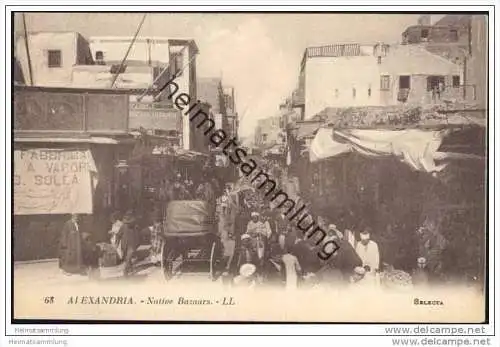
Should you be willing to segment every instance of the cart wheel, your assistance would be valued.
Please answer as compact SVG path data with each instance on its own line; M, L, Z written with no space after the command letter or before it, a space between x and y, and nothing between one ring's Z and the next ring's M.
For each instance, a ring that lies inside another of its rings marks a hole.
M214 281L216 280L216 276L215 271L216 271L217 255L216 242L212 242L212 245L210 255L210 278L213 282Z
M171 259L170 252L168 252L167 246L166 242L163 242L161 250L161 268L165 278L167 281L171 279L173 274L173 260Z

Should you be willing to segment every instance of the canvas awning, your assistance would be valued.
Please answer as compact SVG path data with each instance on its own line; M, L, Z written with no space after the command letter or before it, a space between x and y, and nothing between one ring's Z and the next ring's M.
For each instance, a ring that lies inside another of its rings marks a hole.
M169 155L188 160L193 160L199 158L206 158L209 156L203 153L184 149L179 147L170 146L155 146L152 151L152 155Z
M309 137L313 137L315 133L320 127L323 123L322 121L304 121L302 122L297 122L296 125L296 131L297 129L296 138L299 140Z
M400 130L369 130L320 128L310 146L310 162L316 162L323 159L334 157L347 152L357 152L364 155L374 157L395 156L415 170L427 172L435 172L440 171L447 165L443 164L438 165L435 160L442 156L438 155L438 150L447 131L445 130L438 131L414 129Z

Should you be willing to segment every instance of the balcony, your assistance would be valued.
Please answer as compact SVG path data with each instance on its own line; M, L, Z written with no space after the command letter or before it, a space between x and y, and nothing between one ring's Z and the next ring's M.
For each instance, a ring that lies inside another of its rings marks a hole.
M128 134L129 99L129 95L124 93L110 90L97 90L66 88L52 88L16 86L14 92L14 116L13 121L16 134L39 132L47 134L51 132L58 133L116 134Z

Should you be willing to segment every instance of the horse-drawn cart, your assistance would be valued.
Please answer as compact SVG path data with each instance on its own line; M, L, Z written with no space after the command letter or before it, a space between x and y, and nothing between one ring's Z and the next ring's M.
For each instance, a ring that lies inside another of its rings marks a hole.
M205 201L192 200L180 200L176 201L172 201L168 204L164 228L161 257L161 263L163 272L167 280L171 279L174 274L174 263L181 263L176 267L181 269L187 264L208 264L210 278L215 281L218 270L220 270L223 257L223 246L219 237L216 223L214 218L214 214Z

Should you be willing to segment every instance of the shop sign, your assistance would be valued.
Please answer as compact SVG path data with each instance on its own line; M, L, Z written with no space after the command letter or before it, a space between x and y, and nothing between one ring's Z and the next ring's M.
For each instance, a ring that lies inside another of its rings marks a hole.
M14 174L13 178L14 192L14 215L50 214L67 214L71 213L92 214L92 200L93 192L97 183L97 172L91 151L83 149L30 149L28 150L15 150L14 155Z

